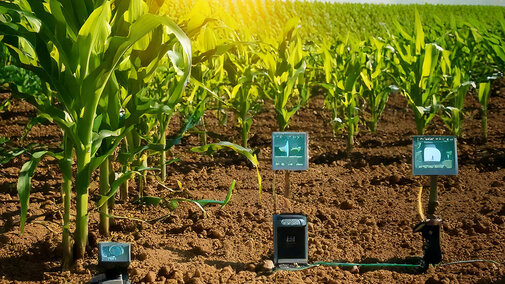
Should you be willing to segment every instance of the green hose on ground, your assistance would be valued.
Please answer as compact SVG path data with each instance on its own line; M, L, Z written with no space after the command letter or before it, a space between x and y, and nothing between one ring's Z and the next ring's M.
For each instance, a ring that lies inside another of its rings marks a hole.
M314 267L321 266L347 267L355 267L353 266L362 267L395 267L418 268L423 268L424 266L420 264L409 264L387 263L343 263L325 262L319 261L312 264L296 267L279 267L275 270L292 271L298 271L303 270ZM442 263L435 266L436 267L441 266L445 266L449 265L470 263L481 262L486 262L498 265L502 265L502 263L490 260L478 259L473 260L468 260L458 261L447 263Z

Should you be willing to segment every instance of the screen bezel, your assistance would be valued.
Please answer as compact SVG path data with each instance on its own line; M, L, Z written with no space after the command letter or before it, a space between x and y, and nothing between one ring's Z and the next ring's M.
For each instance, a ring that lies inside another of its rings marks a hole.
M272 169L275 170L286 170L299 171L306 170L308 169L309 159L308 135L308 133L306 132L272 132ZM274 154L275 148L276 136L279 135L298 135L303 136L304 140L305 150L305 156L303 157L304 163L303 165L299 166L288 166L276 165L275 160L276 159Z
M458 169L457 146L457 137L453 136L448 136L426 135L414 135L412 142L412 162L413 174L414 176L427 175L458 175ZM453 140L453 165L455 165L451 168L434 168L430 169L422 168L418 168L416 164L420 161L416 161L415 156L415 149L416 143L423 141L430 139L439 139L441 138L445 139L449 138Z

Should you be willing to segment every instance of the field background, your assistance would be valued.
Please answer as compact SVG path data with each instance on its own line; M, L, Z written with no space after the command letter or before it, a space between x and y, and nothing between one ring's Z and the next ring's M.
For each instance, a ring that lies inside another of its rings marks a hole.
M179 157L180 161L169 166L165 185L174 189L181 182L185 192L175 194L157 183L154 175L149 173L144 195L223 200L233 179L238 183L230 203L221 210L216 206L208 206L206 218L194 204L182 203L174 212L164 207L117 201L113 213L118 216L111 225L111 237L98 235L99 214L94 202L90 202L90 232L87 258L77 262L70 272L60 272L62 200L60 192L62 178L56 160L45 157L34 176L25 234L20 235L19 201L16 185L20 169L27 158L20 156L0 166L0 283L84 283L97 273L97 242L102 241L119 241L132 243L132 263L129 270L133 283L471 283L505 283L505 103L505 83L503 79L492 80L488 108L488 141L482 140L481 111L476 88L470 88L464 99L464 129L458 141L460 175L439 178L439 205L437 212L444 220L442 231L443 262L477 259L493 260L502 264L480 262L431 268L423 275L408 269L351 270L329 267L320 267L294 272L279 271L272 274L262 268L264 260L273 258L272 214L282 212L306 213L309 224L309 261L417 263L422 255L422 239L419 233L412 233L412 227L421 220L417 212L418 185L425 187L421 201L427 205L429 182L427 178L413 177L411 169L411 136L418 134L413 113L405 96L397 92L390 95L374 135L361 122L352 151L346 154L346 131L332 133L332 110L325 104L326 90L317 86L311 87L310 98L292 118L288 130L309 133L310 163L308 171L291 173L292 196L289 200L279 196L278 210L274 211L272 191L273 172L271 168L271 131L278 131L273 101L264 98L249 132L249 148L260 149L258 156L263 183L262 198L258 199L256 172L247 160L232 152L220 152L210 158L190 151L191 147L201 145L199 132L190 132L172 151L172 157ZM298 33L307 52L326 41L333 44L349 40L349 46L355 47L372 37L395 38L400 32L395 20L411 35L415 29L415 10L419 12L427 42L436 41L442 35L470 24L484 34L492 34L503 38L505 9L501 7L466 6L333 4L281 1L151 1L153 11L171 16L189 33L192 19L210 18L217 19L192 37L194 57L230 40L229 28L242 41L274 43L281 37L286 23L295 16L300 18ZM1 90L0 99L11 101L11 105L0 113L0 136L9 138L15 147L35 143L56 147L61 144L61 131L54 125L36 125L21 142L26 126L37 113L37 109L23 100L13 99L9 90ZM241 138L236 113L224 109L229 118L224 125L214 108L204 112L209 142L230 141L240 144ZM436 115L426 129L426 134L451 135L443 115ZM93 174L89 198L97 201L99 172ZM168 135L177 132L184 117L177 113L168 129ZM276 175L277 186L283 188L283 175L279 171ZM136 183L130 183L131 201L136 194ZM152 220L169 214L172 216L148 223L132 219ZM190 84L187 94L195 87Z

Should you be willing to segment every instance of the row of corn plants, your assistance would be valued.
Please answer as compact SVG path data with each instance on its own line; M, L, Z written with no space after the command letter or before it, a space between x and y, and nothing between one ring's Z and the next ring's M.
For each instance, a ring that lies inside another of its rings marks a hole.
M227 51L223 53L215 53L217 65L208 65L205 69L218 75L201 81L209 87L214 86L219 101L213 104L220 113L233 112L237 115L241 136L241 145L247 146L248 134L256 113L273 105L279 130L287 130L291 116L310 99L311 89L324 88L325 105L332 113L332 125L335 133L347 132L347 150L352 149L354 138L361 125L376 133L378 123L391 93L400 93L405 96L414 114L417 132L422 135L434 117L440 117L454 135L462 136L465 114L463 102L471 89L475 89L482 107L483 139L487 138L487 104L491 80L501 76L500 68L502 49L503 19L495 18L499 24L487 22L479 23L480 17L473 16L465 24L460 17L451 14L448 21L426 17L433 22L424 25L417 9L433 11L429 8L401 8L412 16L407 26L393 16L384 27L383 36L368 36L364 41L359 38L363 36L349 33L333 38L304 38L307 28L303 19L318 9L327 8L359 9L355 6L344 6L316 3L304 12L294 9L299 3L285 3L274 1L268 5L255 2L240 2L222 4L211 1L199 0L188 13L194 17L200 10L207 17L229 26L233 33L220 31L212 33L212 40L207 36L203 42L214 42L214 46L196 46L196 50L204 52L221 48ZM279 21L297 10L296 17L285 20L276 35L257 35L247 27L244 11L252 5L257 8L256 12L270 9L266 14L254 16L261 18L259 28L265 30L275 30ZM170 3L171 7L182 13L191 6ZM490 8L480 8L488 15L492 15ZM377 6L382 10L390 7ZM320 26L318 35L324 30ZM435 14L442 15L442 9ZM272 29L266 27L272 23Z
M105 225L107 213L106 201L125 179L133 175L134 171L125 172L115 181L108 180L109 160L117 147L134 128L127 123L133 116L143 116L134 112L139 109L128 109L123 94L141 89L137 85L147 81L169 51L179 54L175 64L180 71L178 88L182 89L188 80L191 63L191 47L189 39L177 25L167 17L149 13L149 3L134 0L128 1L26 1L0 2L0 34L4 45L8 47L12 55L21 67L36 74L43 83L44 94L35 101L40 116L58 125L63 133L62 152L42 151L33 153L31 160L23 165L18 184L18 190L21 203L21 233L24 228L28 207L31 178L39 161L46 155L52 155L60 160L60 167L63 174L62 194L64 206L63 229L64 267L68 267L72 258L70 219L71 189L75 188L76 208L74 240L76 257L84 257L88 232L88 210L90 177L97 167L101 169L101 206L101 220ZM72 175L72 165L77 167L76 175Z

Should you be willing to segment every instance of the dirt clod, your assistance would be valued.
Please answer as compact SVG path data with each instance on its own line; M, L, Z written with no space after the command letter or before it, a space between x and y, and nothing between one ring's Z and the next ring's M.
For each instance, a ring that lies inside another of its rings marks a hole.
M267 272L272 271L275 267L275 266L272 260L264 260L264 261L260 263L260 271Z
M340 204L340 208L346 210L352 209L356 206L355 205L354 201L350 200L346 200L344 201Z
M171 274L170 274L168 278L170 279L174 279L178 281L184 281L184 273L180 270L176 269L174 270L173 270Z
M224 273L234 273L234 271L232 267L228 266L227 266L223 268L222 271Z
M137 259L141 261L145 261L148 257L148 256L147 252L143 251L144 252L139 253L137 257Z
M256 265L253 263L249 263L248 265L247 263L246 269L247 271L254 272L256 271Z
M75 265L75 272L79 274L85 274L86 272L86 270L83 264L82 260L78 260Z
M474 228L477 233L489 233L490 231L490 226L492 226L489 221L485 220L481 220L475 224Z
M390 176L390 179L389 180L391 184L399 184L401 180L401 176L397 174L393 174L395 175Z
M210 231L208 235L212 238L215 239L223 239L225 237L225 233L222 230L218 229L213 229L211 230Z
M142 275L143 273L142 269L135 267L136 268L131 268L129 271L131 276L135 276Z
M200 278L194 277L192 278L187 281L186 282L186 283L191 284L202 284L204 283Z
M213 251L212 246L206 243L202 243L204 244L196 244L193 248L194 252L199 255L210 255L212 252Z
M150 283L154 283L156 280L156 273L152 271L150 271L145 275L144 280L145 282Z
M166 266L163 266L159 269L158 274L158 275L166 277L169 277L170 275L171 270L170 267Z
M202 275L201 269L197 268L196 270L195 268L195 271L193 275L193 277L201 277Z

